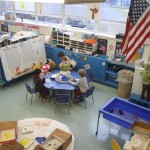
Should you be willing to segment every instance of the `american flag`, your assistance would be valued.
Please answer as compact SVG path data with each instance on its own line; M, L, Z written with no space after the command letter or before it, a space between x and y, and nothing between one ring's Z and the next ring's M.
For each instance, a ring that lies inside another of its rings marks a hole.
M128 63L133 56L138 50L142 45L149 36L150 38L150 4L149 0L131 0L128 16L126 25L126 29L122 44L121 45L120 49L122 50L123 54L127 55L126 56L126 62Z

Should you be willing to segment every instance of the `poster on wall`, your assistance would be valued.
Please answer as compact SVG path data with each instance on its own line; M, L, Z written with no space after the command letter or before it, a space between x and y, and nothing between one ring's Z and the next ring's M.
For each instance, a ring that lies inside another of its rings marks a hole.
M115 57L119 57L117 56L120 55L121 51L120 46L121 46L121 42L116 42L115 55Z
M1 31L5 32L9 32L8 29L8 24L1 24Z
M105 39L98 39L98 44L97 53L100 54L106 55L107 49L107 40Z
M100 15L99 8L99 4L95 3L90 3L92 4L87 4L88 9L88 13L87 14L89 18L90 19L95 20L99 20Z
M46 63L46 57L44 44L43 37L39 37L30 40L14 44L1 48L0 55L5 76L7 81L9 81L15 78L17 78L25 74L29 73L33 71L33 63L36 64L40 62L44 63L42 64Z
M107 50L107 54L106 55L111 58L114 58L115 51L116 45L116 40L113 40L109 39L108 41Z

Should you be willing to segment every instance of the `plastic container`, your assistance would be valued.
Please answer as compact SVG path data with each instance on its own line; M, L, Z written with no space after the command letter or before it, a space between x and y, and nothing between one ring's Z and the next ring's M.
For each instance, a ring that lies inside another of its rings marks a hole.
M127 70L122 70L118 72L118 74L117 81L119 82L118 87L118 91L117 93L119 97L124 98L128 98L130 95L132 86L133 78L134 74L133 71Z

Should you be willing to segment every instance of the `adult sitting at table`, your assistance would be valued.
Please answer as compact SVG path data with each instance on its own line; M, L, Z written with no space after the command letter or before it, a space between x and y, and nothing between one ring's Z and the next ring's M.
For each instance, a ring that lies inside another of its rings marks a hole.
M34 74L33 81L35 90L38 92L39 92L40 99L43 101L46 100L49 94L49 92L47 88L45 88L43 84L45 81L42 81L44 80L40 78L41 70L42 69L35 69Z
M67 63L71 64L70 65L70 69L73 69L77 64L77 62L72 59L71 59L67 56L65 56L64 52L59 52L57 56L62 60L64 56L67 58Z

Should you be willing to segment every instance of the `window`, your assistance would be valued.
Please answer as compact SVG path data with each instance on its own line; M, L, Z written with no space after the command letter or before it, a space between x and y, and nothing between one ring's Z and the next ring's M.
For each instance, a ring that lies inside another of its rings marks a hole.
M34 3L32 2L15 2L16 16L17 19L22 20L22 19L28 21L35 21L35 12Z
M0 1L0 9L13 9L13 2L4 1Z
M125 29L125 26L128 14L130 2L132 0L106 0L106 2L105 3L101 3L99 8L100 8L99 30L98 30L99 32L108 34L112 35L116 35L116 33L124 33Z
M0 2L0 16L6 17L4 16L7 14L12 15L13 13L13 2L1 1ZM4 19L4 18L3 17L3 19Z
M38 16L38 21L47 23L58 24L62 24L62 4L57 4L43 3L44 15L40 16Z
M95 21L89 20L87 14L87 5L66 5L65 8L65 25L68 26L81 28L85 28L89 30L94 30L94 25Z

